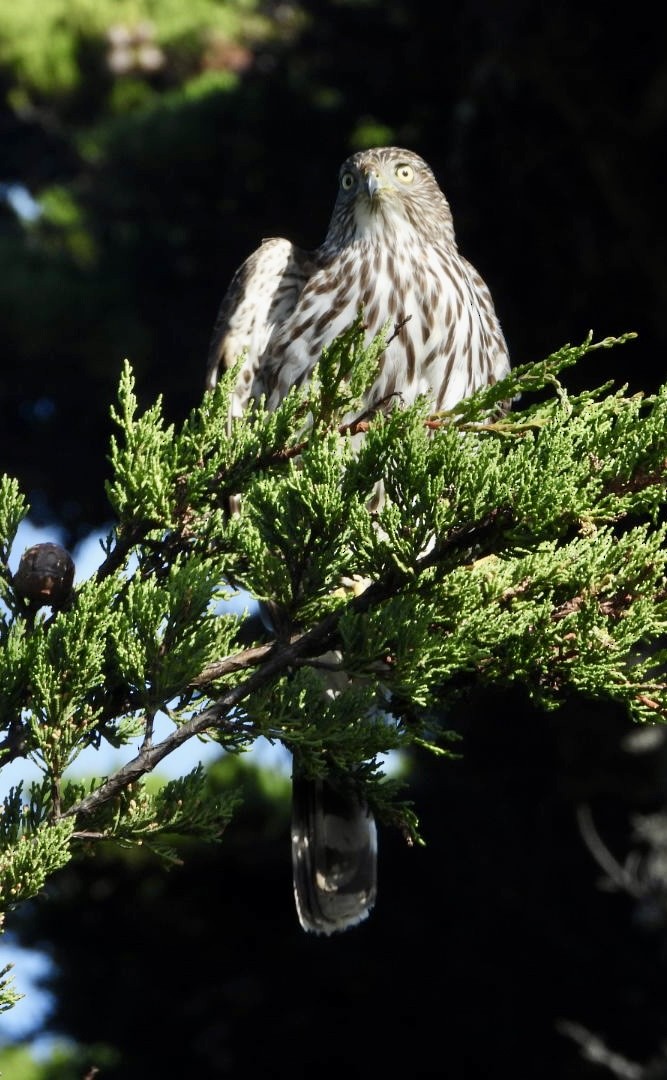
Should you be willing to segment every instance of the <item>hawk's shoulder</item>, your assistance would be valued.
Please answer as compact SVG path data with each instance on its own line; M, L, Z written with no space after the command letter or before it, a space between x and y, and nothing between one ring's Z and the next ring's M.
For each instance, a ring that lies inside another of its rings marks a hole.
M266 238L235 273L221 303L213 331L208 358L206 384L210 390L215 386L220 370L232 367L243 354L245 358L240 374L237 393L246 399L250 396L253 381L274 329L289 317L312 270L313 256L283 238Z

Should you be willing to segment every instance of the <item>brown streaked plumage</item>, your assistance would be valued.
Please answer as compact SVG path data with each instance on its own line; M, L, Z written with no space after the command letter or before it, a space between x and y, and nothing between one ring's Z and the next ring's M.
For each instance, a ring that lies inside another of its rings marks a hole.
M405 404L422 393L431 398L435 410L447 409L479 387L503 377L510 370L507 349L488 288L476 270L458 252L449 205L429 166L412 151L389 147L359 152L349 157L340 169L338 194L326 238L320 247L309 253L282 239L266 239L237 271L220 308L209 353L207 385L213 387L220 367L231 366L245 349L247 353L234 398L233 415L240 415L249 397L265 394L269 408L275 407L290 387L307 378L325 346L352 322L362 304L369 339L389 321L405 324L387 349L381 371L369 395L368 406L386 398L386 383L392 378Z
M220 369L230 367L245 354L231 403L230 420L242 414L250 399L264 395L269 409L275 408L291 387L307 380L324 347L352 323L362 307L368 340L389 322L400 326L383 354L377 378L367 394L363 412L390 400L409 404L424 394L435 411L448 410L477 389L500 379L509 373L508 351L489 290L477 271L458 251L450 207L429 166L413 151L386 146L353 154L341 166L336 200L325 240L310 253L281 238L266 239L236 272L220 307L208 356L207 387L215 386ZM295 776L292 835L295 898L303 929L329 934L365 919L376 898L376 829L371 813L344 777L311 782Z

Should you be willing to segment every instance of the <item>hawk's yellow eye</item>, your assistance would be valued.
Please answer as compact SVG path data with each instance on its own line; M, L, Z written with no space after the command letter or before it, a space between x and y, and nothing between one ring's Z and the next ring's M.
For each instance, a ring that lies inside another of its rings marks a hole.
M350 190L354 183L354 175L350 172L345 172L341 178L341 186L345 191Z
M396 166L395 175L400 182L407 184L411 183L414 177L414 170L409 164L400 164Z

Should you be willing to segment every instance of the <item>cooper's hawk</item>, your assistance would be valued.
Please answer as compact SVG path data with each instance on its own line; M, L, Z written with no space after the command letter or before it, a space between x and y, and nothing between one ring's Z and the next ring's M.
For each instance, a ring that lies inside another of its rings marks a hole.
M412 151L390 147L357 152L340 167L337 196L326 239L316 251L304 251L283 238L266 239L236 272L222 302L213 333L208 362L207 387L214 387L220 368L232 366L245 354L231 403L231 418L241 415L249 400L264 395L269 409L274 409L291 387L307 380L323 349L355 320L361 308L369 341L389 322L401 327L385 349L376 379L366 397L365 411L388 401L408 404L425 394L435 411L447 410L478 388L504 377L509 371L508 352L488 288L475 269L457 251L450 207L429 166ZM371 813L351 783L340 777L310 782L295 772L292 823L294 889L299 919L305 930L327 933L342 930L366 917L374 902L376 890L376 828Z

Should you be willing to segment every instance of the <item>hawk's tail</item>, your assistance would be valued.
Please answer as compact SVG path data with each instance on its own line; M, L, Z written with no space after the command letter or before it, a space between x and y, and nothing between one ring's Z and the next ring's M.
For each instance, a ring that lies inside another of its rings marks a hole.
M293 778L292 840L293 884L299 920L304 930L328 935L355 925L367 917L375 902L377 874L377 836L375 819L349 778L305 779L296 768Z

